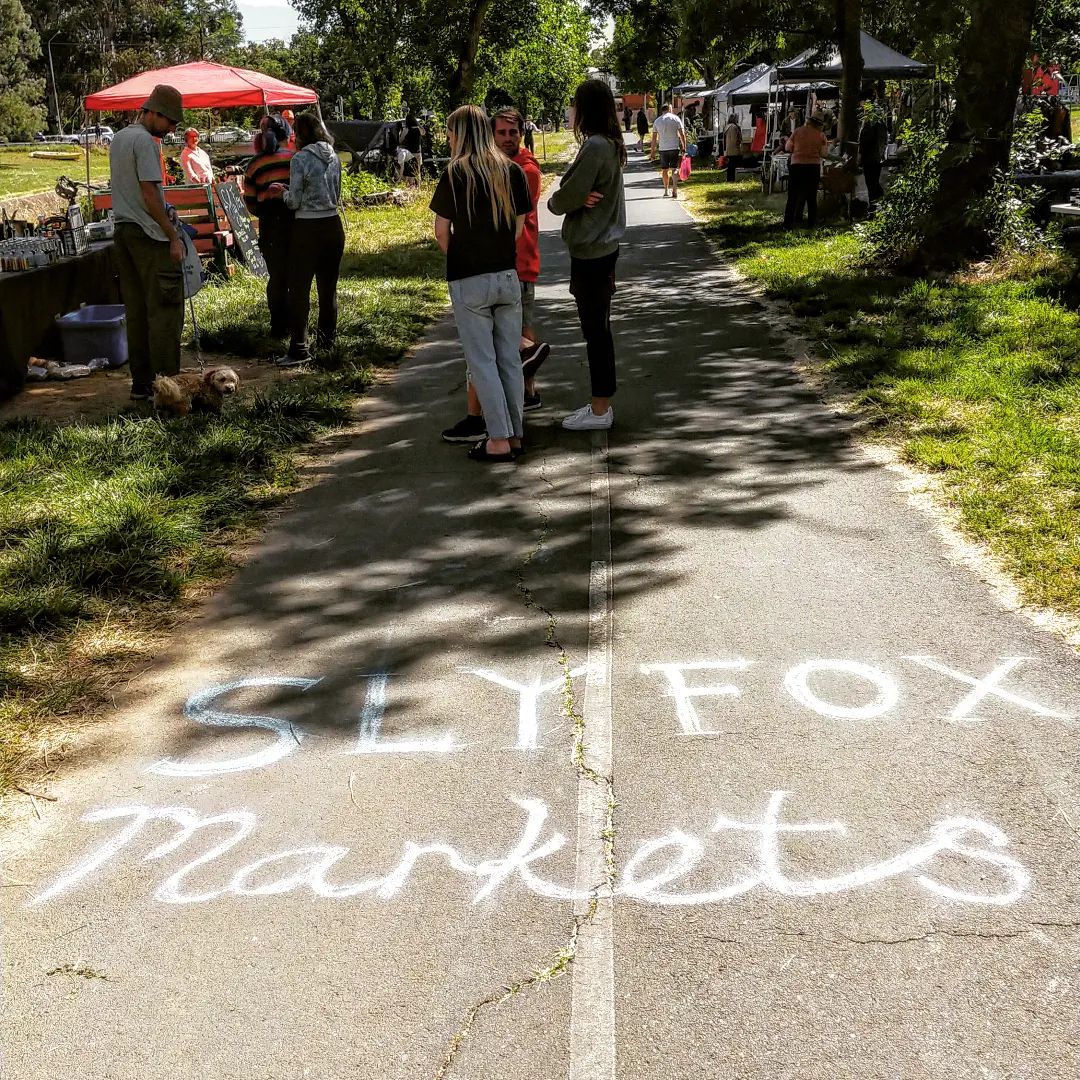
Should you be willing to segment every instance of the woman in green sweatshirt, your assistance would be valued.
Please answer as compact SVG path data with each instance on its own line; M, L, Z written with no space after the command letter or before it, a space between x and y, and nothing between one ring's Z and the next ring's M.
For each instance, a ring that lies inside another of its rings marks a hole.
M565 217L561 232L571 257L570 290L575 299L586 344L591 384L591 402L564 419L562 426L570 430L610 429L614 420L610 400L616 389L614 346L610 325L610 306L615 287L615 267L626 222L622 169L628 159L612 93L606 81L591 78L577 87L573 101L575 133L581 144L577 157L563 177L560 186L548 201L548 209Z

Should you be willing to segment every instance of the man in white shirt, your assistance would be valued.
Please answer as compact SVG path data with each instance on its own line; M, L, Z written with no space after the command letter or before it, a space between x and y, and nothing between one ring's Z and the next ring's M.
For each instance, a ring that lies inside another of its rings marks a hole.
M189 128L185 133L185 145L180 154L180 162L187 182L191 184L207 185L213 183L213 172L210 159L206 151L199 147L199 132L194 128Z
M654 120L650 156L654 158L659 145L660 161L664 190L663 197L667 198L670 185L672 198L678 198L679 169L686 146L685 129L682 120L672 112L670 103L664 103L661 114Z

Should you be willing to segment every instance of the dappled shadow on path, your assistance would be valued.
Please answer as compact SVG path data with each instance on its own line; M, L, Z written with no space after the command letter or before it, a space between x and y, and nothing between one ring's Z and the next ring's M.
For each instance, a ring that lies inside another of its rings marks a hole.
M212 605L204 624L221 681L274 673L322 678L310 689L272 688L258 691L259 708L303 722L310 729L354 729L363 703L362 675L391 670L409 690L394 700L398 715L432 700L431 683L470 665L557 674L555 644L580 663L586 651L593 512L591 501L593 453L589 435L562 431L558 419L587 398L587 369L572 301L567 292L568 260L556 234L545 232L537 323L554 352L541 374L547 410L526 416L528 453L516 467L486 468L465 460L462 448L441 444L438 432L463 415L463 368L452 324L444 321L390 386L366 404L364 433L346 453L310 470L310 483L264 545ZM796 377L764 308L734 285L699 234L671 207L671 218L631 228L620 259L618 289L613 307L620 385L609 451L616 603L677 585L690 536L705 532L718 551L731 535L761 530L793 518L793 500L839 471L867 469L835 420ZM178 757L213 737L208 729L187 725ZM656 199L659 180L631 185L627 201Z

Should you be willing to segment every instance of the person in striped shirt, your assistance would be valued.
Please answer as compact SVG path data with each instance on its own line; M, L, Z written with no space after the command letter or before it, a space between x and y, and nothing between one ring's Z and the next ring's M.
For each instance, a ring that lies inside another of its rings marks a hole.
M288 183L293 151L287 147L291 132L282 117L275 114L262 118L255 140L255 156L247 167L244 179L244 198L249 211L259 222L259 246L268 268L266 295L270 318L270 334L277 339L289 333L289 301L288 290L290 238L294 213L286 206L278 188L271 192L271 185Z

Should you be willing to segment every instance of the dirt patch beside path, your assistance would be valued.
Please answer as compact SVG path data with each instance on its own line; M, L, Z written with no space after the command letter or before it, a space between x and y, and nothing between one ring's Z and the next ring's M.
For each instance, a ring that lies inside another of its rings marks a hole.
M134 409L144 412L150 407L129 400L131 378L128 366L119 369L97 372L87 377L61 382L28 383L22 393L0 405L0 423L21 419L32 419L61 424L96 420ZM250 396L258 389L294 375L297 369L281 370L269 362L258 362L226 355L203 353L204 367L230 366L239 374L242 396ZM199 370L194 352L185 350L182 356L183 370Z

